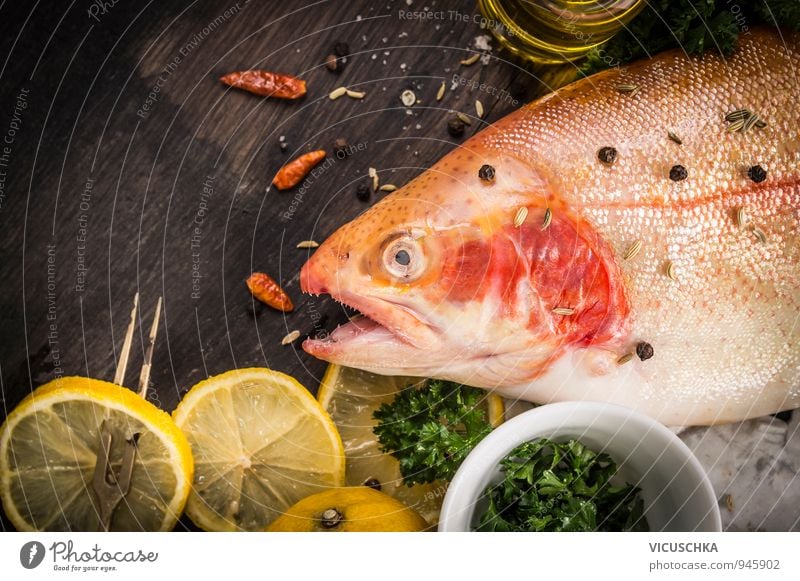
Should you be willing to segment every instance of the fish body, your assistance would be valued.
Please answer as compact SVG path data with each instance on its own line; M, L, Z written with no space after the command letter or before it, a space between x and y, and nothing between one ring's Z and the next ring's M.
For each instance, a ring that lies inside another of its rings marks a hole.
M691 58L679 50L580 80L515 112L471 138L418 177L333 234L302 269L301 284L306 292L327 294L361 311L366 317L340 327L324 340L306 340L304 350L322 359L383 374L439 377L497 391L500 395L541 403L565 400L609 401L638 409L671 426L733 422L800 406L800 79L800 35L774 30L757 30L742 36L736 52L729 59L710 54ZM740 131L725 115L746 109L762 120ZM603 146L617 151L613 164L599 160ZM495 168L494 180L480 179L478 170L485 164ZM754 165L766 170L766 179L759 179Z

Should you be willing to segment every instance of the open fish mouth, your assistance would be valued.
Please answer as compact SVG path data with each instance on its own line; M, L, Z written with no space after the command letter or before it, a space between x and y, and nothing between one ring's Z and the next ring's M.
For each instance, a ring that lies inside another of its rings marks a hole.
M303 344L303 349L310 354L320 358L327 359L338 353L343 354L348 351L371 345L376 345L389 341L400 341L406 343L385 326L372 319L359 314L352 317L350 321L339 326L330 333L321 337L307 339Z
M324 337L307 339L303 344L303 349L308 353L319 358L340 363L354 363L358 361L373 361L378 350L385 356L387 351L393 349L406 355L411 351L418 353L422 350L435 348L439 343L439 337L434 327L424 320L410 307L397 300L355 293L329 288L305 267L301 276L301 286L304 292L318 296L328 295L339 303L356 310L359 314Z
M340 326L323 338L309 339L303 343L304 350L312 355L326 359L338 353L343 355L358 356L353 351L359 349L381 347L382 350L389 346L397 348L420 350L432 347L437 340L436 334L431 327L406 306L374 297L334 293L315 293L316 294L328 294L336 301L359 312L350 321Z

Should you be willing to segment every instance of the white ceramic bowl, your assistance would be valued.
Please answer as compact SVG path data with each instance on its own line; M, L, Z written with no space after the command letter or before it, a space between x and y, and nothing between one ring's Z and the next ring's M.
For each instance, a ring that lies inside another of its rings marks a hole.
M666 427L642 414L618 405L596 402L564 402L538 407L513 418L493 431L469 454L455 475L445 496L439 523L439 531L473 531L487 505L482 496L487 486L499 482L501 475L499 463L509 452L522 443L544 437L560 442L575 438L594 451L608 453L617 464L622 479L641 488L645 506L645 515L652 531L721 531L721 519L716 495L702 467L686 445Z

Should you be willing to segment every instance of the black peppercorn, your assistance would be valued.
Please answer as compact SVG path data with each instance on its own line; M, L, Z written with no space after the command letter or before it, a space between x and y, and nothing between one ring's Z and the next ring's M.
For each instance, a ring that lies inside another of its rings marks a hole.
M764 181L767 176L767 172L761 165L756 165L749 168L747 174L752 181L756 183L760 183Z
M448 131L450 135L457 138L463 136L465 130L465 126L463 122L459 119L454 117L448 121Z
M380 482L378 479L374 478L368 478L368 479L364 481L363 486L365 486L371 488L375 490L380 491L382 487Z
M361 183L363 184L359 184L356 190L356 196L360 201L365 202L369 201L370 197L370 189L368 185Z
M639 342L636 346L636 353L640 360L644 361L649 359L654 356L654 350L651 344L644 342Z
M326 67L331 71L335 72L340 70L339 64L339 60L337 59L336 55L332 54L326 57L325 62Z
M670 169L669 176L671 180L676 182L685 180L688 176L688 173L685 167L681 165L675 165Z
M490 181L494 180L495 174L495 170L493 166L487 164L483 164L479 170L478 175L480 179L486 181Z
M349 155L348 142L343 138L337 138L334 142L333 147L335 154L338 159L343 159Z
M337 42L334 46L333 51L336 56L341 57L346 57L350 55L350 51L349 46L346 42Z
M612 164L615 162L617 155L617 150L612 147L602 147L598 152L598 159L602 162L606 164Z

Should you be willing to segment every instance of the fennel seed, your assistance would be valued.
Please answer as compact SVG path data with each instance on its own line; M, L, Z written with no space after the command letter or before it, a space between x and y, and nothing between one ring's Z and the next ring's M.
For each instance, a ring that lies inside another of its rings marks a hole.
M742 130L745 124L745 120L744 119L740 119L732 123L727 127L727 131L732 133L734 132L738 132Z
M636 240L626 251L623 256L623 260L630 260L636 256L640 252L642 245L642 240Z
M669 130L668 135L669 139L679 145L682 145L682 141L674 132L670 131Z
M730 124L727 128L727 132L745 132L753 127L760 128L764 128L767 124L758 115L747 109L739 109L725 114L725 121Z
M368 167L368 176L372 179L373 191L378 191L379 187L379 178L376 169L372 167Z
M471 56L467 58L460 61L460 64L466 66L470 66L476 63L479 59L481 55L478 53L476 53Z
M765 244L767 243L767 239L766 235L763 230L758 227L753 227L753 233L761 244Z
M445 81L442 81L441 85L437 93L436 98L437 101L441 101L444 96L446 88L446 84Z
M527 217L528 213L528 208L524 206L518 209L515 216L514 221L514 226L519 227L523 224Z
M617 364L619 365L623 365L627 363L632 360L634 355L632 352L628 352L617 359Z
M752 128L759 120L757 116L753 115L745 120L743 128L742 126L742 131L745 132Z
M728 113L724 116L726 121L731 122L750 117L752 114L749 110L745 109L740 109Z
M677 277L675 271L675 266L673 262L671 261L667 261L666 265L665 272L668 278L672 280L677 280Z
M285 346L292 343L297 340L300 336L300 330L294 330L289 333L282 339L281 344Z
M565 316L569 316L574 314L575 310L571 308L565 307L557 307L552 309L552 312L557 315Z
M472 126L471 125L471 121L469 117L465 114L461 112L457 112L456 115L460 121L461 120L464 124Z
M476 100L475 105L476 111L478 118L483 118L484 114L484 108L480 100Z
M302 241L297 244L296 248L301 249L315 248L319 247L319 243L313 240L304 240L306 241Z
M738 228L742 229L746 226L747 220L744 207L739 206L736 210L735 217L735 221Z
M385 184L381 186L380 186L379 190L382 191L387 192L391 192L396 190L397 188L395 185L391 184Z
M547 229L550 225L552 220L552 212L550 208L548 207L545 212L542 225L541 228L543 230Z
M335 100L346 94L347 90L346 87L339 87L335 89L328 95L331 100Z
M624 83L616 85L616 90L620 93L624 94L628 94L632 96L637 94L640 90L640 86L636 84L628 83Z
M362 99L364 98L366 94L365 92L349 90L349 88L346 92L347 96L354 99Z

